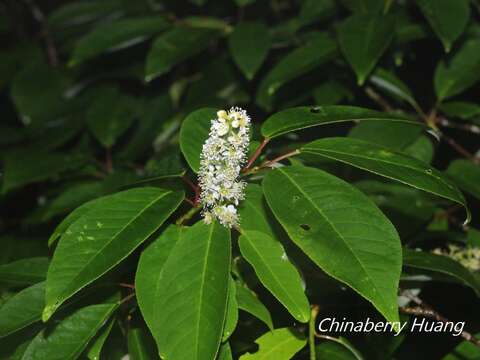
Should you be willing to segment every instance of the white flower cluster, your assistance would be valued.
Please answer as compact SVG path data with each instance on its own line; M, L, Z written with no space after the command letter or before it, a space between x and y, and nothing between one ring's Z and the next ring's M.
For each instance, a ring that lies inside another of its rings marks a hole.
M209 137L204 144L201 156L201 165L199 173L199 184L201 188L200 200L203 206L203 213L204 221L208 224L217 219L224 227L238 226L239 218L236 207L244 197L245 182L239 180L240 171L246 159L249 142L250 119L245 110L235 107L227 111L223 110L217 111L217 118L212 120Z
M447 256L459 262L468 269L472 271L480 271L480 248L476 247L469 246L465 247L461 247L453 244L449 244L447 250L438 248L433 250L435 254Z

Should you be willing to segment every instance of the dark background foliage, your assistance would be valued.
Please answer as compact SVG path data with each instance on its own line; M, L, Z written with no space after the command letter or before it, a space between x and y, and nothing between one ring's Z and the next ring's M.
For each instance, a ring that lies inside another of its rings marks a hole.
M340 0L163 0L91 0L87 1L5 0L0 3L0 150L2 189L0 197L0 265L26 258L52 256L46 242L57 225L69 212L89 200L143 184L187 190L181 176L196 180L178 148L180 126L187 115L200 107L226 108L237 105L246 109L254 121L254 146L260 142L259 125L273 113L295 106L347 104L389 112L399 112L431 127L430 134L405 125L350 123L317 127L275 139L262 157L271 158L319 137L346 136L362 139L405 152L458 179L473 216L468 229L462 227L465 214L461 207L422 195L375 191L359 182L380 178L328 160L317 165L356 185L370 195L396 226L404 244L429 250L454 242L464 243L478 235L480 186L478 162L480 114L480 90L479 1ZM417 334L395 339L367 334L349 338L367 359L441 359L461 341L447 334ZM480 331L478 299L471 289L448 281L422 283L422 299L451 320L466 321L469 333ZM321 274L318 281L306 274L310 302L320 304L320 314L354 317L376 316L368 303ZM141 315L132 304L122 307L103 354L109 359L127 351L127 329L146 329ZM235 357L248 350L265 329L243 313L231 341ZM442 97L442 86L433 85L440 63L452 64L470 40L478 46L460 59L458 68L444 76L459 88ZM258 291L278 326L291 326L293 321L265 288ZM108 275L117 282L132 284L140 249ZM0 338L0 358L10 359L18 344L30 339L35 329L28 328L12 337ZM1 304L26 285L17 286L5 281L0 287ZM470 163L460 171L448 168L460 158ZM161 37L175 29L184 29L167 40ZM313 266L299 254L302 270ZM355 16L366 23L346 25ZM178 210L178 216L189 209L187 203ZM299 352L297 358L308 359L307 352ZM126 287L121 294L127 297L130 290Z

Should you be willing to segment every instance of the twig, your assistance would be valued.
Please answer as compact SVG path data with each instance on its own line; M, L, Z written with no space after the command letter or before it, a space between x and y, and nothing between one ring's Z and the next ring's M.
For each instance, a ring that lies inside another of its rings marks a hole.
M55 44L51 35L48 28L45 16L39 7L35 3L33 0L24 0L25 3L29 8L34 18L39 24L41 28L41 35L45 42L45 47L49 64L53 67L55 67L59 65L57 50Z
M194 192L195 196L192 205L195 206L198 204L200 196L200 190L201 190L199 186L194 184L188 177L184 176L182 176L182 180L188 185L190 186L190 187Z
M319 309L318 305L312 305L311 310L311 316L309 324L309 344L310 360L316 360L315 339L315 335L316 331L315 327L316 321L317 314L318 316Z
M402 295L408 298L415 303L418 307L403 307L399 309L406 314L411 314L435 319L436 320L445 323L450 322L449 320L440 314L427 304L421 299L417 296L408 291L403 291ZM476 338L470 333L466 331L462 331L461 335L466 341L470 342L476 346L480 348L480 340Z
M374 101L384 110L388 112L392 112L393 110L392 106L379 94L372 88L370 87L366 87L365 90L366 95L372 99Z
M176 221L177 226L178 225L182 225L187 221L192 218L195 214L201 210L201 208L200 206L197 206L193 207Z
M297 148L296 150L289 152L271 160L268 160L264 162L258 166L252 168L245 172L244 175L248 175L254 173L255 173L262 169L272 167L277 163L282 160L299 154L300 152Z
M476 158L474 154L473 154L467 150L453 139L441 132L439 132L440 137L445 140L448 145L449 145L460 154L468 159L472 160L474 162L478 163L479 159Z
M123 303L127 302L133 298L134 296L135 298L135 293L132 293L128 295L124 298L119 301L119 305L123 304Z
M247 165L246 166L243 170L243 172L246 172L251 166L259 156L263 150L266 145L268 144L269 140L268 138L265 138L260 144L253 155L252 156L248 161Z
M438 123L442 126L461 130L473 133L474 134L480 134L480 126L479 126L472 124L457 124L450 121L447 118L443 117L438 117Z
M118 285L122 287L128 288L131 289L135 289L135 286L133 284L123 283L119 283Z

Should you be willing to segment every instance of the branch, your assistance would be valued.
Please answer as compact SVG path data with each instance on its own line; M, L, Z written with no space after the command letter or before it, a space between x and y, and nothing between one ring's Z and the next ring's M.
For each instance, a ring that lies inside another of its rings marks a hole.
M444 323L450 322L450 321L427 304L421 299L415 295L408 291L403 291L402 295L408 298L418 306L414 307L404 307L400 308L401 311L407 314L426 317L431 318ZM464 330L461 334L462 338L480 348L480 340L476 338L470 333Z
M40 26L41 30L41 35L45 42L45 48L49 64L53 67L57 67L59 65L58 56L57 50L55 44L51 35L48 29L47 22L45 16L39 7L35 3L33 0L23 0L26 5L30 10L34 19L35 19Z
M379 94L372 88L370 87L366 87L365 90L366 95L379 105L384 111L391 112L394 110L392 106Z
M265 138L260 144L253 155L252 156L248 161L247 165L246 166L243 170L243 172L246 172L251 166L259 156L263 150L266 145L268 144L269 140L270 139Z

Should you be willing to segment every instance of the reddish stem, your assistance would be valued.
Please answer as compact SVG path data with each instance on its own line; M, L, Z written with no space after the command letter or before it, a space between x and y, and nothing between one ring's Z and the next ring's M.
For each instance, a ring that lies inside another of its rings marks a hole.
M246 166L243 170L243 172L246 172L252 165L255 161L260 155L263 150L268 143L270 139L266 138L260 144L253 155L252 156L248 161Z

